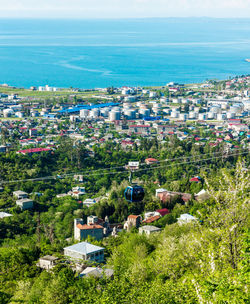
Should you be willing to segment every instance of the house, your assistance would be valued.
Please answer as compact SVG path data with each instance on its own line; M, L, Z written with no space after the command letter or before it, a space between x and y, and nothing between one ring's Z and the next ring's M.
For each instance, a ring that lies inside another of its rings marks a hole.
M195 199L198 201L202 201L206 200L210 198L210 196L208 192L206 190L202 189L201 191L196 194L195 195Z
M29 136L37 136L37 131L38 133L37 129L33 128L31 129L29 129Z
M79 182L82 183L83 181L83 175L74 175L74 180Z
M156 189L156 197L157 197L163 202L165 202L172 201L170 200L177 196L180 196L181 198L185 203L189 201L192 197L192 195L188 193L175 192L166 190L167 189L159 188L161 189Z
M129 230L133 227L139 228L138 227L140 226L141 218L139 215L129 215L127 219L127 220L124 225L124 229Z
M37 265L38 267L48 270L52 269L55 265L57 263L55 263L58 258L50 255L46 255L48 256L41 257L38 262Z
M184 224L197 221L197 218L189 214L181 214L179 218L176 220L178 220L178 224Z
M15 191L13 192L13 196L17 198L18 199L23 199L28 197L28 194L26 192L19 190L17 191Z
M150 212L145 212L144 216L144 220L146 220L152 217L156 216L160 216L161 218L161 214L159 212L155 211L148 211Z
M194 177L189 180L190 182L194 182L198 183L201 182L201 177L197 176Z
M20 154L24 154L22 155L31 154L37 153L38 154L44 152L51 152L51 149L47 148L29 148L31 149L20 150L15 153Z
M25 198L23 199L21 199L16 201L16 205L20 207L22 211L25 210L34 208L33 207L33 201L31 199Z
M152 216L144 220L143 223L149 224L154 222L160 219L162 217L159 215L155 215L153 216Z
M137 161L132 161L134 162L129 162L128 165L127 165L124 167L128 170L134 171L139 169L139 162Z
M6 146L0 146L0 153L5 153L7 148Z
M156 159L152 158L147 158L146 160L145 158L145 163L148 165L154 164L160 162Z
M170 213L168 209L166 208L162 208L164 209L159 209L155 211L158 212L162 217L165 216L165 215Z
M156 232L160 232L161 230L162 229L151 225L145 225L147 226L143 226L139 228L139 232L140 234L144 234L145 233L147 235L149 235Z
M13 216L14 215L4 212L0 212L0 219Z
M85 189L85 187L75 186L77 187L73 187L71 192L70 190L68 193L68 194L79 199L80 197L81 196L86 194Z
M121 143L122 148L133 147L134 146L134 142L130 140L122 140Z
M93 237L97 240L101 240L103 237L103 231L104 227L100 225L94 223L84 224L83 219L74 219L74 236L75 240L81 241L81 240L85 239L89 236Z
M99 267L88 267L82 271L79 276L82 277L89 277L102 278L103 276L108 277L108 278L113 276L114 272L112 269L103 269Z
M64 248L64 255L72 259L77 260L86 260L98 262L103 262L104 260L104 248L102 247L96 246L91 244L87 242L82 242L77 244L67 247Z
M129 127L129 131L132 133L145 134L149 134L150 130L150 125L130 125Z
M95 199L87 199L83 201L83 207L84 205L88 207L89 207L95 204L96 203Z

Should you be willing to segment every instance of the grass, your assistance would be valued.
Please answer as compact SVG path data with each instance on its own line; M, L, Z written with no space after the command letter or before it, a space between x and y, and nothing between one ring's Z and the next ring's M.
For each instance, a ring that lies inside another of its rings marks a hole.
M16 88L4 87L0 87L0 91L1 93L10 94L17 94L21 97L35 97L39 99L42 98L52 98L63 97L67 97L71 95L76 95L79 97L86 98L90 98L94 95L103 95L103 96L107 95L106 93L98 91L78 92L71 91L70 89L66 89L54 92L40 91L32 91L28 89Z

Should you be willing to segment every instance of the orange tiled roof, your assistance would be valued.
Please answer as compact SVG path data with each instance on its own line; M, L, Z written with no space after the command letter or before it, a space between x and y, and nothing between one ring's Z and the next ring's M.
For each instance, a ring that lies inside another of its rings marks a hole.
M77 228L82 229L103 229L103 226L99 225L94 225L96 224L90 225L85 224L83 225L79 224L78 223Z
M135 219L136 219L140 216L138 215L129 215L128 218Z
M151 223L161 218L159 217L161 216L157 215L152 217L151 217L146 220L143 221L143 223Z

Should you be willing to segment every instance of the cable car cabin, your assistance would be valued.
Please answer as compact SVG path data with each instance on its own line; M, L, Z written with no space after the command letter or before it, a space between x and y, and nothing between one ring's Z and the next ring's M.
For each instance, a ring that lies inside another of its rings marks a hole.
M136 185L134 186L129 186L125 189L124 194L126 200L130 202L139 202L143 200L144 196L144 189L140 186Z

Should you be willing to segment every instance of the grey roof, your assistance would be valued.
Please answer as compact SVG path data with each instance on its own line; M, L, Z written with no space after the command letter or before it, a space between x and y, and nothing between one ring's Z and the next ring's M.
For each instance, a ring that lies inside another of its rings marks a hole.
M30 202L33 202L33 200L28 198L23 198L25 199L20 199L15 202L18 204Z
M155 226L149 225L145 225L147 226L142 226L141 229L149 231L153 232L151 231L159 231L162 229Z
M23 194L27 195L27 193L21 190L16 190L18 191L14 191L13 194L14 195L23 195Z
M83 254L87 254L102 250L104 250L104 248L102 247L96 246L86 242L82 242L71 246L65 247L64 250L68 250Z
M58 259L59 258L49 255L45 256L44 256L39 259L41 260L54 261Z

